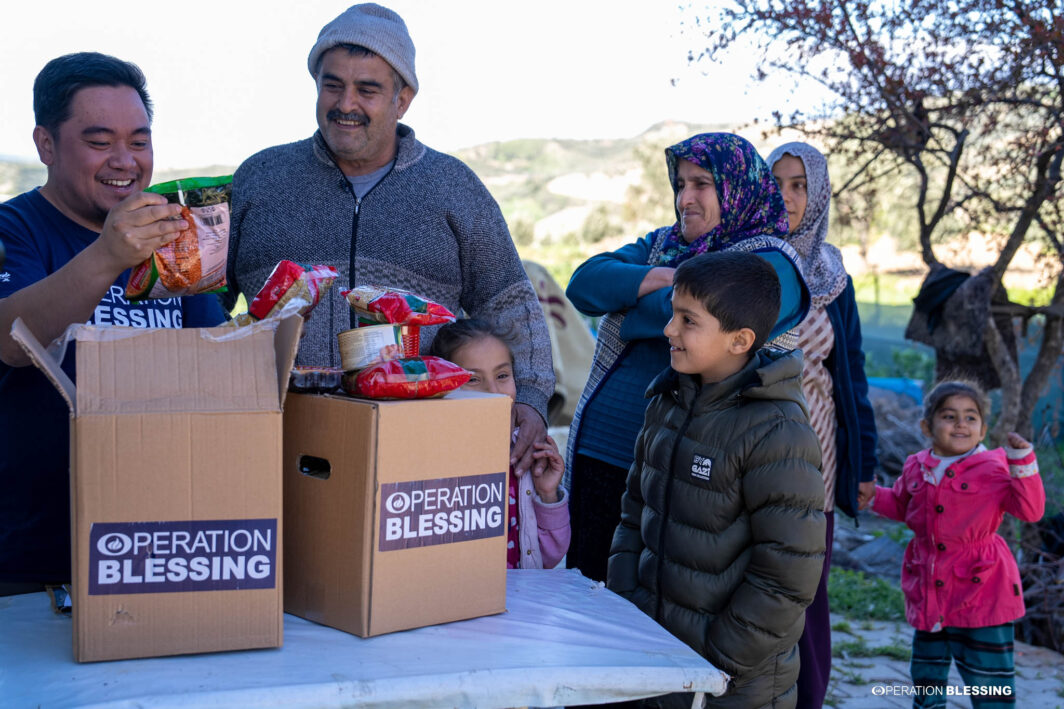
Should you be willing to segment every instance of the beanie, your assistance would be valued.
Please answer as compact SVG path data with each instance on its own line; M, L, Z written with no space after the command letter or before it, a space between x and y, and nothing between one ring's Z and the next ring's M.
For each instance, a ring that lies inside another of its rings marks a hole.
M379 55L400 75L416 94L418 90L418 83L415 72L415 49L404 22L398 14L391 10L375 3L366 3L352 6L323 27L308 57L308 68L313 77L323 54L338 44L352 44L364 47Z

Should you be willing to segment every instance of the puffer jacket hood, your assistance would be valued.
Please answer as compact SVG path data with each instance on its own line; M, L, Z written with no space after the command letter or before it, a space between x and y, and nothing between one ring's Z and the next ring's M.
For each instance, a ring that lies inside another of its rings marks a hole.
M740 371L718 383L705 387L692 375L678 373L670 367L663 371L652 381L645 394L646 398L670 392L678 404L687 408L693 408L695 416L732 398L755 400L786 401L798 404L808 417L807 405L801 391L802 355L800 350L783 351L760 349Z

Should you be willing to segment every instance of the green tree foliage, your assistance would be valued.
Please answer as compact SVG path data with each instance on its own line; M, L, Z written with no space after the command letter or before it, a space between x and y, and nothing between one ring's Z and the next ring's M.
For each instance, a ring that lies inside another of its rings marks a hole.
M673 192L669 182L665 166L664 147L655 141L648 141L636 146L633 152L642 170L642 176L638 183L629 187L626 193L626 200L622 210L622 217L626 223L638 225L643 231L674 222L676 218L673 206Z
M581 238L585 243L594 244L623 233L623 228L621 224L612 218L612 214L615 210L606 204L600 204L593 208L585 220L581 228Z
M517 220L512 226L510 230L514 243L519 247L526 247L531 245L534 240L534 227L532 223L526 220Z

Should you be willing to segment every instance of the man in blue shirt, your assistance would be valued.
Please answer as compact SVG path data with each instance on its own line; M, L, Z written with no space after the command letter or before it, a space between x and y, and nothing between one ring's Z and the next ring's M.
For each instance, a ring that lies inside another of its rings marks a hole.
M35 144L48 175L44 185L0 204L0 239L6 248L6 260L0 272L0 591L0 595L40 589L42 584L71 580L69 497L69 414L62 398L10 337L12 322L20 317L40 342L49 343L74 322L142 327L194 327L220 324L226 317L214 295L130 302L123 295L130 270L188 225L178 217L181 208L142 190L150 184L153 167L151 132L152 107L141 70L133 64L99 53L78 53L53 59L34 80ZM74 378L72 347L62 366Z

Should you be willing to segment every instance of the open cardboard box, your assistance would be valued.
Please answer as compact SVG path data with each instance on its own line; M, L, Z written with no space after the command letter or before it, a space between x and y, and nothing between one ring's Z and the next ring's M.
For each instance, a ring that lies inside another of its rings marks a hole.
M282 408L303 322L298 315L241 328L143 329L73 325L66 337L76 344L77 387L59 366L63 358L44 349L21 320L15 322L11 333L59 391L71 409L71 497L73 640L75 660L90 661L280 646L283 638L281 519Z
M285 611L363 637L505 611L507 510L511 399L507 397L458 390L436 399L381 401L329 395L289 394L284 415Z

